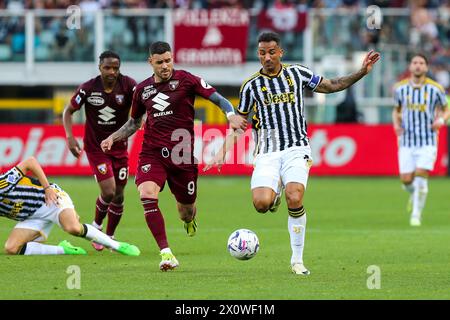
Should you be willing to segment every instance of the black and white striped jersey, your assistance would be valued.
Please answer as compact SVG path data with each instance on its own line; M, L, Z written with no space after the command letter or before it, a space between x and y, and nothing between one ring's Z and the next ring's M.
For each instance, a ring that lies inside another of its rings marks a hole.
M445 92L442 86L429 78L426 78L423 84L419 85L412 84L408 78L395 84L395 106L401 109L402 128L405 130L399 139L399 145L407 147L420 147L424 146L437 145L437 133L431 129L435 118L435 113L438 107L446 105L446 101Z
M311 70L304 66L297 64L283 64L279 73L275 76L269 76L264 74L261 70L243 83L240 92L240 99L237 111L242 115L248 115L253 109L254 113L253 118L253 124L255 144L255 155L263 153L281 151L294 146L305 146L309 145L307 133L307 125L305 117L304 100L304 88L315 90L323 78L314 74Z
M45 191L37 179L26 176L22 172L18 167L14 167L4 174L0 174L0 215L13 220L23 221L30 217L40 208L45 204ZM54 189L61 190L56 184L51 184Z

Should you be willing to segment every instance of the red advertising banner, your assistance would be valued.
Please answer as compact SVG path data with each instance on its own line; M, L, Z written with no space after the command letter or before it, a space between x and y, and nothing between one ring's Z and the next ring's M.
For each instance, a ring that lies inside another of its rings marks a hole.
M391 125L350 125L311 125L309 129L313 160L311 175L398 175L397 150L397 141ZM45 125L0 125L0 166L4 169L11 167L29 156L35 156L49 175L92 175L91 170L84 151L79 159L74 158L67 147L63 126ZM195 129L195 155L199 162L200 174L206 174L201 171L204 165L221 146L226 135L227 126L212 126L199 124ZM250 129L245 134L227 155L226 162L220 174L229 175L250 175L252 171L253 153L254 146ZM447 128L445 126L440 132L439 139L438 157L435 166L434 175L447 175L448 153ZM130 167L130 174L135 174L139 152L142 144L143 131L139 131L129 139ZM84 133L84 127L80 125L74 125L74 136L81 141ZM205 173L214 175L219 174L215 168Z
M175 63L208 65L213 64L237 64L244 63L246 59L247 44L249 23L249 14L247 10L233 9L190 10L178 9L173 11Z
M282 33L283 32L293 31L297 33L302 32L306 29L307 25L307 18L308 16L306 12L300 12L295 8L273 8L261 11L258 16L257 25L258 23L258 29L270 29L274 31Z

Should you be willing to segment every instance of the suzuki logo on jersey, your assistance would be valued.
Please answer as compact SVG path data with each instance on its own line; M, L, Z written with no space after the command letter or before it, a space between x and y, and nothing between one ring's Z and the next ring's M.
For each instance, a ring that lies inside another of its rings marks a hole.
M169 96L166 95L160 92L151 100L157 103L152 106L152 107L160 111L163 111L171 104L165 100L169 99Z
M154 113L152 117L157 117L174 114L172 110L167 111L163 111L170 105L170 103L166 101L170 97L160 92L151 100L156 103L153 106L151 106L161 112L158 113Z
M115 121L109 121L114 118L116 118L115 117L114 113L117 111L108 106L98 111L100 112L99 118L104 121L98 121L99 124L114 124L117 122Z

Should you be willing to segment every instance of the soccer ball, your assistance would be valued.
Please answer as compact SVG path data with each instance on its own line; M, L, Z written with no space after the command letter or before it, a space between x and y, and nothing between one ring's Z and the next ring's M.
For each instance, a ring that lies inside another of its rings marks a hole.
M228 239L228 243L227 248L231 256L240 260L246 260L250 259L256 255L259 249L259 240L257 236L253 231L246 229L238 229L232 233Z

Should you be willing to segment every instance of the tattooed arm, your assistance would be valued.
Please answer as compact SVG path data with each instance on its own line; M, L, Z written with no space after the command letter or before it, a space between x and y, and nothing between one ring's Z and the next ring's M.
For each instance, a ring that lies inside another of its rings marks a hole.
M360 70L347 76L342 77L334 79L323 79L317 87L315 91L321 93L331 93L341 91L349 87L369 73L372 69L373 65L380 59L380 54L377 52L370 51L366 56L362 66Z
M126 139L132 135L140 128L142 124L142 120L143 116L139 116L141 117L135 118L137 119L131 118L119 129L113 133L107 138L101 142L101 147L103 151L104 152L109 151L114 143L114 142Z

